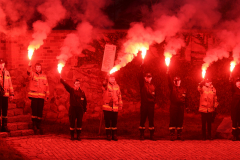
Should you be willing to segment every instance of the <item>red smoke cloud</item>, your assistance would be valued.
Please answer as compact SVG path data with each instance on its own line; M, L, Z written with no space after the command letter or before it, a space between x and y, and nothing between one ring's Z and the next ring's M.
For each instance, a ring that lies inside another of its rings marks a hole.
M0 32L4 33L10 36L14 36L21 35L25 34L27 30L27 22L32 16L35 8L28 4L27 1L11 0L1 0L0 3Z
M92 39L93 26L88 22L83 22L78 25L77 30L76 32L68 34L64 41L63 45L61 48L61 54L56 58L60 61L58 62L64 64L65 66L65 62L74 55L78 55L81 54L82 51Z
M33 28L34 32L32 36L33 37L33 41L30 42L29 48L33 49L37 49L43 44L43 40L47 38L47 35L51 32L52 28L56 26L60 20L64 19L65 17L66 11L62 4L60 0L48 0L45 2L37 7L38 12L42 14L45 21L39 20L33 23Z
M210 29L218 22L220 18L220 14L217 10L218 4L216 0L210 2L206 0L202 1L198 0L186 0L179 3L180 7L174 6L176 1L171 1L163 2L156 4L152 6L152 10L148 10L143 7L143 12L147 15L143 19L146 23L133 23L128 31L127 40L123 45L124 47L124 52L128 55L119 54L118 61L118 68L122 67L132 60L141 47L136 48L136 44L143 44L147 42L148 46L154 43L160 43L164 41L166 42L165 50L168 54L175 55L178 49L185 45L183 39L176 35L184 29L199 28ZM208 15L211 14L211 16Z
M78 55L81 54L82 50L87 48L87 44L91 42L95 37L94 37L96 30L105 27L109 27L113 25L113 24L108 18L102 11L102 8L106 7L109 3L109 1L103 0L85 0L81 1L71 1L63 3L69 8L75 5L79 7L80 8L75 9L67 13L77 22L79 22L76 32L74 32L68 35L64 41L63 46L61 49L60 55L56 58L60 61L58 62L65 65L65 63L68 59L74 55Z

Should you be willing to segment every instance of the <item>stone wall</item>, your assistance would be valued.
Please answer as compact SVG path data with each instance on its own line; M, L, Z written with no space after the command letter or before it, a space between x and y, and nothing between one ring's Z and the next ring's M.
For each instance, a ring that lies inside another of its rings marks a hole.
M117 45L117 54L121 47L121 41L126 35L126 31L108 31L103 34L99 34L99 40L95 40L90 44L88 49L83 50L83 55L79 57L77 56L70 58L63 69L62 76L71 86L76 78L80 79L82 88L85 92L88 101L87 112L83 119L99 118L101 113L102 99L102 94L101 85L106 73L101 72L101 66L105 43L108 43ZM69 95L62 85L59 81L59 75L57 71L57 61L56 56L60 54L60 49L67 34L74 31L52 31L39 49L34 52L32 63L40 62L43 66L43 70L47 75L50 88L50 100L45 102L44 111L44 119L48 121L52 121L64 123L68 123ZM212 45L213 37L206 33L185 33L185 38L186 46L181 49L176 56L172 57L170 68L172 75L179 75L182 79L182 83L188 90L190 96L189 101L190 109L197 112L199 101L199 95L196 88L201 79L201 71L202 59L205 55L208 46ZM0 58L4 57L7 61L7 68L11 73L15 94L15 98L14 102L20 107L24 109L25 114L31 113L30 102L27 95L29 82L26 71L29 60L27 56L27 48L31 40L32 31L25 35L17 37L9 37L0 33ZM121 69L116 78L120 86L124 104L123 109L119 114L134 112L139 111L140 105L140 99L137 75L142 59L138 57ZM164 44L156 44L151 46L146 57L145 63L149 71L153 72L153 80L157 89L157 103L156 108L167 108L169 105L169 92L166 75L166 68L163 55L164 48ZM230 60L226 59L216 63L209 67L208 73L213 73L213 83L216 87L220 105L220 111L229 113L229 109L231 93L228 87L229 65ZM235 73L239 73L236 66Z
M68 33L73 31L52 31L52 32L44 42L44 43L39 49L34 52L32 63L40 62L43 66L43 71L47 74L50 90L50 99L45 104L43 113L43 117L45 120L63 123L68 123L69 95L59 80L59 74L57 71L57 62L56 56L60 54L60 49L64 39ZM6 68L10 71L15 92L14 103L24 108L24 113L26 114L31 113L30 103L32 102L28 98L28 92L29 80L26 72L29 61L27 55L27 48L31 39L31 31L27 35L16 37L8 37L4 35L0 36L1 41L0 46L1 58L5 58L7 62ZM105 75L101 70L101 65L94 62L85 62L90 58L85 58L81 55L82 59L78 57L73 57L68 60L62 72L62 77L72 86L75 79L78 78L81 82L81 87L85 92L88 102L86 115L84 116L84 120L92 118L100 118L102 102L102 93L101 84ZM121 113L133 112L139 110L140 104L138 101L130 102L124 98L124 109ZM102 49L103 49L106 42L101 43ZM103 55L103 51L99 54Z

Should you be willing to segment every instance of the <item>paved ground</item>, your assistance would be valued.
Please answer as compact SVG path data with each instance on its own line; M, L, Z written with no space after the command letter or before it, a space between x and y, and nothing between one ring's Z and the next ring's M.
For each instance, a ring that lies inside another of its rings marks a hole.
M8 144L12 145L16 149L27 157L31 159L240 159L240 141L236 142L228 140L199 141L197 140L175 141L173 142L166 140L151 141L147 140L143 141L135 140L121 139L117 142L113 141L86 139L81 140L83 141L71 141L68 136L50 135L33 135L35 136L15 137L10 137L6 138Z

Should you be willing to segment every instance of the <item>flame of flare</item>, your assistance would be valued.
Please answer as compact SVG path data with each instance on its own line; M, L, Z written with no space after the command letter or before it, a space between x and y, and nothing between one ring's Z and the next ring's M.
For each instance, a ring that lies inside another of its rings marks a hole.
M112 74L120 69L120 66L116 66L112 68L109 73Z
M206 68L202 68L202 77L204 80L206 73Z
M236 62L234 61L233 60L230 64L230 71L232 72L236 65Z
M167 66L168 68L169 66L172 55L171 53L167 52L164 53L165 58L165 62Z
M32 56L34 52L34 49L32 48L28 48L28 57L30 61L32 57Z
M147 49L146 48L143 48L141 49L142 53L142 59L144 59L146 55L147 51Z
M58 65L58 72L61 73L62 69L64 66L64 64L60 63Z

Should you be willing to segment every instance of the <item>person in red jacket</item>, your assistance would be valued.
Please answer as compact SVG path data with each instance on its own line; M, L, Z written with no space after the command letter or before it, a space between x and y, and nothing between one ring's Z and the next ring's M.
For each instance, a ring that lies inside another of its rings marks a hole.
M0 59L0 127L2 132L8 132L7 123L7 118L8 104L8 100L10 96L10 101L13 100L14 93L12 84L10 74L5 68L5 61L2 59ZM1 111L2 113L2 129L1 126Z
M107 139L108 140L110 141L111 139L116 141L118 140L117 135L117 124L118 114L118 110L121 110L123 105L120 88L116 81L114 76L112 75L114 74L111 74L107 77L106 77L103 83L102 90L103 88L103 107L102 107L104 115L105 122L105 126ZM111 130L112 132L112 137L111 134Z
M80 82L77 78L74 83L74 87L72 87L68 84L61 78L60 81L64 86L66 90L70 93L70 103L69 112L70 130L71 140L74 140L75 125L75 121L77 118L77 140L81 140L80 136L82 128L82 121L83 115L87 110L86 105L87 107L87 100L84 92L80 87Z
M239 136L240 132L240 79L239 77L235 80L232 78L230 78L231 87L233 95L232 96L231 111L232 127L232 131L233 139L232 139L233 141L240 140Z
M46 100L47 101L49 97L49 87L47 77L42 71L42 66L40 63L36 63L35 66L35 71L32 71L32 68L31 63L30 61L29 66L27 72L30 82L29 87L29 91L28 96L31 101L32 116L33 128L36 135L38 129L41 135L42 133L43 135L43 130L41 126L42 116L44 104L44 100Z
M198 90L200 93L200 101L199 112L201 112L202 120L202 135L203 140L206 140L208 137L209 141L213 139L211 135L211 126L213 119L214 112L215 112L218 105L217 97L216 93L216 89L214 88L212 84L212 80L210 78L206 78L204 81L200 82L199 87L198 85ZM206 123L207 125L208 136L206 136Z

